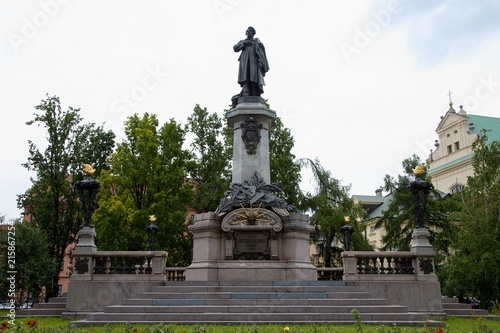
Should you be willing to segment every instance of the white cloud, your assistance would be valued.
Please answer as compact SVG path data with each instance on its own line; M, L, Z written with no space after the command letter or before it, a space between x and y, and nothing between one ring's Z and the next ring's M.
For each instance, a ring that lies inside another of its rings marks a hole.
M30 174L19 165L27 159L27 140L43 141L43 137L24 124L34 113L34 107L47 93L59 96L64 104L79 108L85 121L100 123L104 121L119 132L123 115L113 111L113 103L142 88L149 69L159 68L169 74L153 89L145 89L146 95L136 96L136 105L126 112L153 112L163 121L173 118L184 124L196 103L220 114L229 105L231 96L240 90L236 82L238 54L231 47L242 37L248 25L253 25L266 47L271 69L267 75L264 95L295 136L296 157L318 158L335 177L352 186L351 194L370 194L381 185L385 173L397 174L402 159L417 151L423 152L447 106L449 88L457 107L474 94L481 77L500 79L497 63L500 50L498 12L500 6L492 2L442 2L439 6L432 2L396 1L402 9L392 14L389 21L377 21L376 17L394 1L378 1L371 5L356 1L295 1L203 0L167 2L151 1L65 1L45 25L16 52L9 43L8 33L21 33L24 21L43 9L40 4L58 0L5 1L0 4L0 70L2 74L0 102L3 107L2 154L6 159L3 171L0 213L11 219L19 216L14 198L28 188ZM354 43L357 34L368 28L372 29L369 41L347 62L340 43ZM473 112L499 117L500 89L495 89ZM224 13L217 9L219 4L226 5Z

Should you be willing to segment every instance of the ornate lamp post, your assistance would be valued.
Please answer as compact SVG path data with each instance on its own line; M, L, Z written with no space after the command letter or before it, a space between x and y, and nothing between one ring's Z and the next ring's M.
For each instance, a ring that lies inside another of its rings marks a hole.
M343 234L343 240L345 245L345 249L346 251L350 251L352 240L352 235L354 231L354 229L350 224L349 226L350 217L345 215L344 219L346 223L343 227L340 228L340 230Z
M418 165L413 171L415 178L410 184L410 191L412 192L414 199L415 210L416 216L416 228L427 228L424 224L425 215L426 209L426 205L429 193L432 188L434 188L431 182L425 181L420 178L425 175L426 171L426 167L423 165Z
M84 215L84 222L83 227L92 227L91 222L91 218L95 210L96 206L96 195L101 185L98 181L93 179L92 176L95 171L92 165L87 164L83 164L83 171L87 174L87 178L83 180L79 181L75 183L74 187L78 192L80 196L80 200L82 203Z
M78 234L78 243L75 248L75 251L97 251L97 247L95 245L95 240L96 234L94 228L91 224L91 219L96 207L96 195L100 187L100 183L92 178L92 176L95 170L91 164L82 164L84 172L87 174L87 178L75 183L74 188L78 191L83 208L84 218L84 222Z
M160 229L157 225L154 224L154 221L156 221L156 217L155 215L151 215L150 214L149 219L151 223L145 229L148 235L148 250L150 251L154 251L154 242L156 234Z
M153 223L157 219L155 215L151 215L150 214L149 219L151 223L145 229L148 235L148 251L154 251L154 242L156 233L161 229L158 226ZM145 270L145 274L151 274L152 272L151 261L151 257L147 257L147 266Z

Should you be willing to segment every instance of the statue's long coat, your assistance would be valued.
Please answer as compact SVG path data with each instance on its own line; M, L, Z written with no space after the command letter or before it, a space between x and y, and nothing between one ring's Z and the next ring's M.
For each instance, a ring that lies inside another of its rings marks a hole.
M238 83L241 85L247 81L259 88L261 94L263 91L265 73L269 70L269 66L266 55L264 46L258 38L254 38L252 46L245 46L244 44L245 40L239 41L233 48L235 52L241 51L239 59L240 65L239 63ZM259 63L262 63L262 69L259 68Z

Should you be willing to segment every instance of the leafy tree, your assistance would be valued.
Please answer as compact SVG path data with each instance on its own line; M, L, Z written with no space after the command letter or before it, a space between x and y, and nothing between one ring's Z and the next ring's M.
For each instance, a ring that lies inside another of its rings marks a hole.
M456 223L457 237L453 245L455 250L449 261L443 265L442 274L443 289L446 294L455 295L459 297L472 296L480 298L482 308L490 308L493 300L500 300L500 141L494 141L488 144L487 133L483 133L473 145L474 155L472 161L474 175L468 178L467 185L461 192L454 195L461 204L461 208L450 214Z
M290 129L286 128L279 117L276 117L274 124L270 131L269 146L269 154L270 161L271 179L273 183L281 183L284 187L284 192L280 196L289 203L297 207L300 205L300 201L302 197L302 193L300 189L301 173L301 167L300 163L292 152L294 145L294 140L292 135Z
M47 239L45 233L34 224L25 222L24 224L18 221L8 230L14 230L15 234L15 241L11 243L8 242L9 238L5 237L2 241L6 241L4 254L8 254L11 246L15 248L15 268L9 265L13 262L8 261L8 256L4 255L4 266L9 270L2 270L2 275L5 275L7 271L16 271L16 290L19 296L18 304L22 304L31 294L35 303L41 294L44 286L50 285L54 269L54 263L52 259L46 251L40 250L46 247ZM2 281L6 281L7 277L2 276Z
M311 223L315 225L316 229L314 239L320 251L320 255L324 260L325 267L331 267L340 265L340 254L342 250L336 244L343 243L343 237L340 228L346 224L345 217L348 216L354 229L352 241L352 248L359 251L368 250L372 250L367 241L363 238L358 225L355 221L361 216L361 211L359 207L355 206L349 195L350 186L343 186L339 180L333 178L330 171L324 169L318 160L302 159L301 163L306 166L310 167L312 171L316 189L314 194L307 193L304 199L302 208L309 208L312 212Z
M150 223L149 214L158 217L155 223L161 228L156 237L156 249L168 251L168 265L188 265L191 259L191 241L187 231L187 208L191 205L192 189L187 181L186 162L189 158L189 153L182 148L186 132L173 119L158 128L157 116L146 113L141 117L136 114L128 118L125 124L125 139L117 147L111 158L111 170L104 170L98 179L102 185L98 195L99 208L95 211L93 219L98 237L98 245L101 250L144 250L148 249L146 227Z
M392 249L397 249L403 251L410 249L411 235L416 225L415 208L413 199L413 195L410 190L410 183L413 179L413 169L417 166L423 164L417 155L414 155L407 159L403 160L402 164L405 174L399 175L396 179L388 175L384 176L384 184L383 189L389 193L391 200L383 215L376 223L377 228L383 227L386 232L382 239L384 245L383 250ZM435 243L441 250L446 251L449 247L450 237L441 237L439 242L434 241L437 236L442 232L441 236L450 234L450 227L447 213L450 209L449 202L441 199L443 194L433 190L432 189L427 202L425 220L431 234L431 243ZM429 181L428 174L422 180Z
M185 130L194 136L191 145L192 160L188 167L190 179L194 182L195 188L195 197L193 203L193 209L198 213L211 211L215 210L229 185L231 177L230 163L232 154L232 142L227 141L233 139L224 128L223 120L215 113L210 114L206 108L201 108L197 103L192 114L188 117L188 121Z
M36 171L36 179L31 179L32 185L25 193L18 196L18 207L25 210L25 218L30 218L44 232L47 237L46 247L55 264L52 273L53 278L48 290L47 296L55 296L57 292L58 274L62 266L66 247L75 241L75 237L82 222L81 206L73 189L73 184L82 177L80 169L83 162L91 163L96 162L97 174L106 166L104 162L111 152L113 147L114 134L92 124L82 125L79 110L70 107L65 111L61 110L60 100L57 96L48 97L34 108L39 112L34 114L34 119L25 123L30 126L35 124L44 126L47 132L47 147L42 152L33 141L29 141L29 154L28 161L23 165L26 169ZM93 157L94 161L89 161L88 159Z

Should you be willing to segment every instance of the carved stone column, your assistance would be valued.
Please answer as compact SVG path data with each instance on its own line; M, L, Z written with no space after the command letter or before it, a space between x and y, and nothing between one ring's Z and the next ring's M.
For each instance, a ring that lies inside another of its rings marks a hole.
M237 106L226 113L228 124L234 130L233 149L233 162L232 183L242 183L248 180L257 172L261 175L266 183L271 183L270 174L269 149L269 130L272 126L276 116L276 112L267 108L260 97L241 97Z

